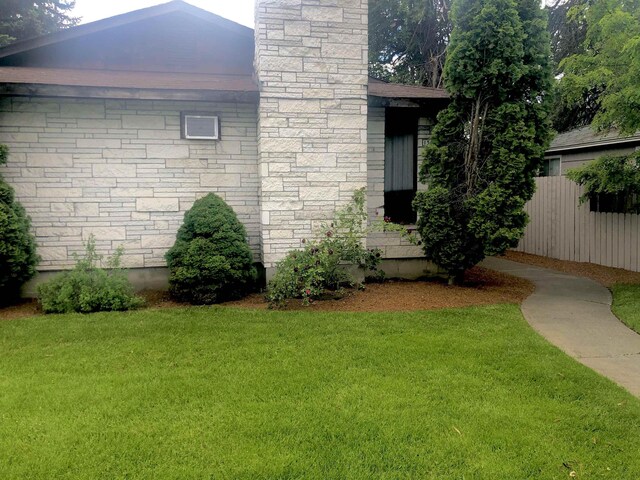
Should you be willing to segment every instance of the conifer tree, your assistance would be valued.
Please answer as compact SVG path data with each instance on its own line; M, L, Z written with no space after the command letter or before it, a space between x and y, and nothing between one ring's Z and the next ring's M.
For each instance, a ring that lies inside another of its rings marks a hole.
M461 280L465 270L476 264L486 256L503 253L506 249L517 245L527 223L524 206L534 193L534 176L542 161L550 137L548 97L551 81L550 46L546 15L538 0L458 0L454 3L453 18L454 25L445 68L445 84L451 98L449 106L439 114L430 145L426 148L419 178L430 187L417 195L414 204L419 216L418 226L426 257L447 271L452 283Z
M35 240L30 231L31 222L22 205L15 200L13 188L0 176L0 305L13 302L18 299L21 286L35 275L38 259ZM6 164L8 156L8 148L4 145L0 145L0 165Z

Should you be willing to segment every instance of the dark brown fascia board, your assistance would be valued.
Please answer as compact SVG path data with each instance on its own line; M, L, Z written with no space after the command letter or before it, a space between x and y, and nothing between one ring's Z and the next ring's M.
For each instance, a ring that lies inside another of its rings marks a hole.
M630 143L636 143L640 144L640 135L635 137L631 137L619 139L613 139L599 142L595 142L583 144L578 144L549 148L544 154L561 154L562 152L580 150L596 149L602 147L614 146L618 145L625 146Z
M0 49L0 58L16 54L94 33L175 12L182 12L211 23L228 31L253 40L253 30L237 23L189 4L181 0L172 0L170 2L118 15L89 23L68 28L53 33L24 40L17 42Z
M111 87L73 86L33 84L22 84L0 83L0 96L55 97L78 98L89 98L123 100L149 100L190 101L225 101L243 103L257 103L259 99L258 92L249 91L203 90L153 89L146 89Z

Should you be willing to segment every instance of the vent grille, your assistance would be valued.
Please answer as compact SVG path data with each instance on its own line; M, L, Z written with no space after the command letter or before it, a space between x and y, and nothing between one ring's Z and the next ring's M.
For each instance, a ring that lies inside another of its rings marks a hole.
M183 135L185 139L192 139L215 140L219 140L219 122L217 116L209 115L203 115L183 114Z

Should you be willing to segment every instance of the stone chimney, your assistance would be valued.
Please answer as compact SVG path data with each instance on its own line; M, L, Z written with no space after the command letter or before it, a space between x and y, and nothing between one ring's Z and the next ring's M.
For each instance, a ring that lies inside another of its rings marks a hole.
M315 227L351 198L354 190L367 185L367 108L368 0L257 0L255 33L256 49L255 67L260 87L258 131L261 198L261 227L263 259L269 278L276 263L290 250L302 247L302 240L313 237Z

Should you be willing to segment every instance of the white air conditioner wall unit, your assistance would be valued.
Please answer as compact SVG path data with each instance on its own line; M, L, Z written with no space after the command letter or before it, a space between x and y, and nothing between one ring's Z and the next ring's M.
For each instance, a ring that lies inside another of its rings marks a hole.
M182 137L185 139L208 140L220 140L219 117L216 115L201 113L182 113Z

